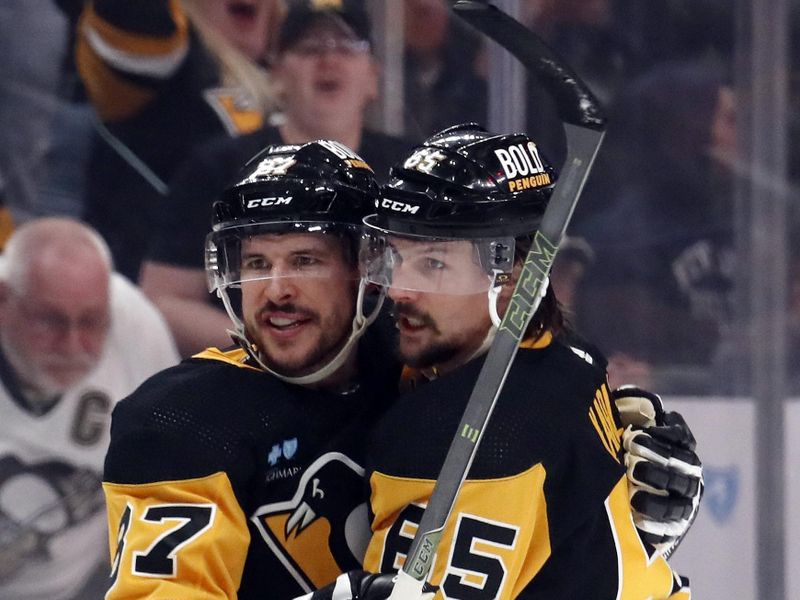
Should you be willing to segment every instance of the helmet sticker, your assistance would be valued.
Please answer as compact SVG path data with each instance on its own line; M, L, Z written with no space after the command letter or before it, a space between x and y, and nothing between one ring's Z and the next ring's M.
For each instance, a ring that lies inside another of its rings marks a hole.
M535 144L531 140L526 144L520 143L514 144L506 148L501 148L494 151L507 178L509 191L518 191L545 186L552 183L551 177L546 171Z
M279 176L286 175L290 167L296 162L293 156L276 156L268 157L261 161L255 170L249 178L249 181L256 181L259 177L270 176Z
M348 147L338 142L331 140L319 140L317 143L325 148L333 154L344 161L350 167L364 169L368 170L372 172L373 170L366 161Z
M540 174L516 179L508 182L509 191L515 192L534 188L543 187L552 184L551 176L547 173L542 173Z
M438 163L446 158L445 154L436 148L423 147L414 152L405 162L403 166L407 169L415 169L428 174Z

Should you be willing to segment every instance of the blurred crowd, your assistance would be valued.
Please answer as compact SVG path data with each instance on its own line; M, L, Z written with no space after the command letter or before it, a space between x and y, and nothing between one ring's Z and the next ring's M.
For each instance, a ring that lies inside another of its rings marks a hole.
M214 200L248 159L266 145L334 138L357 150L385 181L392 163L416 143L449 125L472 120L486 124L491 66L482 38L452 16L446 0L404 0L403 129L401 136L382 133L370 108L381 102L372 1L340 0L343 25L313 20L313 0L3 0L0 9L0 236L3 242L17 230L44 220L43 233L86 236L86 228L99 234L117 278L137 287L124 302L161 313L154 319L185 357L209 345L228 346L228 318L206 288L203 249ZM529 0L521 2L523 18L577 71L610 111L609 132L552 274L552 282L576 329L599 345L610 360L612 384L635 383L667 393L731 393L723 385L733 343L744 343L734 308L741 258L735 245L733 197L738 159L737 112L742 108L733 83L734 3L718 0ZM556 164L565 157L565 140L551 99L531 79L527 83L527 130ZM34 321L24 310L0 321L1 366L15 367L9 321L25 326L31 337L71 331L70 318ZM800 346L800 262L792 247L788 303L791 366ZM34 392L34 414L47 413L47 399L77 385L72 381ZM793 65L790 139L798 140L799 65ZM92 596L77 590L88 580L81 574L50 599ZM0 597L14 577L0 569ZM800 177L800 158L791 155L791 178ZM0 493L0 548L5 534L1 524L7 496ZM78 341L48 352L75 353ZM178 360L168 339L165 361ZM11 477L0 468L0 487ZM99 359L90 352L87 360L94 369Z

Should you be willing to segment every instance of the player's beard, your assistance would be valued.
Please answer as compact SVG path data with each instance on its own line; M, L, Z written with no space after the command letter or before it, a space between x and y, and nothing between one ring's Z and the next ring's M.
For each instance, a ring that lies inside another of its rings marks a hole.
M304 355L293 360L285 360L286 352L281 349L279 343L274 340L269 340L269 335L253 324L247 326L247 337L256 341L261 360L272 370L287 377L301 377L317 371L332 360L348 340L350 328L344 325L339 326L335 323L325 323L318 312L290 303L278 305L269 301L257 313L256 322L261 319L260 315L265 312L277 312L298 313L311 320L319 332L316 340L312 343L302 341L310 346L310 350ZM347 323L352 322L352 314Z
M457 341L435 341L414 351L403 350L401 335L396 342L396 354L403 362L411 367L421 369L430 368L449 361L456 357L463 349ZM411 304L401 302L394 305L392 313L395 318L404 316L418 319L435 335L441 334L434 319L428 314L421 311Z

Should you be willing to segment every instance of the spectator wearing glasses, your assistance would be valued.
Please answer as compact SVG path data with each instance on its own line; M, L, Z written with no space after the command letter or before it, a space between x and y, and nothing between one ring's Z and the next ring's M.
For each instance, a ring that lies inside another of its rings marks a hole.
M0 598L20 598L100 600L107 586L107 531L101 482L104 457L109 441L110 413L116 402L129 393L153 373L177 362L178 356L164 320L142 293L125 278L112 272L108 247L93 229L67 218L47 218L29 221L13 233L0 260ZM101 576L97 570L105 562Z
M141 275L140 284L166 316L182 354L187 355L209 346L223 347L231 343L226 333L230 323L221 306L214 304L207 291L203 259L203 241L208 228L212 202L234 178L242 164L264 147L273 144L298 144L318 139L333 139L355 149L374 169L379 176L386 176L393 161L411 146L406 141L367 129L365 125L366 109L378 94L378 66L372 53L370 21L364 3L358 0L324 1L304 0L291 4L278 37L277 52L272 65L272 75L282 109L272 123L251 134L234 139L221 138L196 149L188 158L172 183L170 196Z

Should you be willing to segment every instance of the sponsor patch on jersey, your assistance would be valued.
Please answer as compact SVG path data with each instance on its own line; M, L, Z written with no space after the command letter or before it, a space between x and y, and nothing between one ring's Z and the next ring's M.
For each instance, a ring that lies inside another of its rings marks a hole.
M273 445L268 456L268 461L270 465L275 466L281 458L288 460L294 456L298 447L298 442L297 437L285 440L282 443Z
M270 469L266 474L265 481L269 482L291 478L298 474L302 469L296 466L289 467Z

